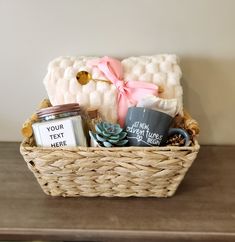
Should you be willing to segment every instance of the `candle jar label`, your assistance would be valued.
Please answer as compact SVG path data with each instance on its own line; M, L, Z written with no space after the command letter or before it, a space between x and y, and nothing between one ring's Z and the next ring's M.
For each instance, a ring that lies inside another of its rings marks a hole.
M40 135L41 145L41 146L46 147L52 147L52 148L64 146L76 146L76 141L74 133L73 125L71 120L67 119L68 120L49 121L51 122L40 123L37 128L38 128L38 132L36 132Z

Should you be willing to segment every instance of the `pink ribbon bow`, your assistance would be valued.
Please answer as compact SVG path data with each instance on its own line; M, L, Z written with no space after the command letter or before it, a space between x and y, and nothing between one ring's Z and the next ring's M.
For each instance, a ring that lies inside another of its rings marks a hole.
M92 60L88 62L88 65L92 67L97 67L103 73L105 77L113 83L116 87L118 91L118 121L121 127L123 127L125 123L125 120L129 105L130 106L135 106L139 100L143 98L147 95L156 95L159 87L151 83L144 82L138 81L129 81L131 80L125 81L123 79L123 71L122 67L121 62L115 59L106 56L97 60Z

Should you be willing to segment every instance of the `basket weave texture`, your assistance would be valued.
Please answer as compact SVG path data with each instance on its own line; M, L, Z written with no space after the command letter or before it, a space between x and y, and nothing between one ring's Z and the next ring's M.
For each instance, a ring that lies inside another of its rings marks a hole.
M44 148L33 146L30 139L25 139L21 145L20 150L29 168L34 174L43 190L46 194L54 196L74 197L85 196L127 197L131 196L142 197L165 197L172 196L195 159L200 147L196 139L191 147L176 147L172 146L158 147L133 147L111 148L78 147L74 148L67 147L53 148Z

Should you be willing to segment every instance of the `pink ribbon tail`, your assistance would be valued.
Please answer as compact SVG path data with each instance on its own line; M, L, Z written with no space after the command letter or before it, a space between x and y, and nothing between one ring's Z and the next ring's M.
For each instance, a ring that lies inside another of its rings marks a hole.
M118 120L121 127L124 127L127 113L130 106L136 106L137 102L142 99L148 95L157 95L158 87L154 84L145 82L137 81L130 81L126 82L125 86L127 89L124 96L121 92L119 95L118 110Z

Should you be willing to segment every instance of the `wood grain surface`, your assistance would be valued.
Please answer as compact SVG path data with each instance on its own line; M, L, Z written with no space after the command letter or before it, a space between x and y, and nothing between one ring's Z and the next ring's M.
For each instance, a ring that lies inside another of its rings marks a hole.
M19 143L11 143L1 142L0 148L0 240L27 240L31 239L83 241L202 241L235 241L235 178L234 174L235 168L235 146L202 146L197 159L191 168L174 196L170 198L106 198L102 197L92 198L69 198L51 197L44 194L38 184L33 175L28 169L19 152Z

